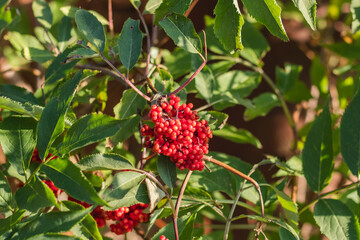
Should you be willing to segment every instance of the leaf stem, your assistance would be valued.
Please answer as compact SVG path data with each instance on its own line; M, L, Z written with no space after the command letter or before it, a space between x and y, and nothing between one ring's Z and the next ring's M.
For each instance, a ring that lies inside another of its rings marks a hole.
M114 36L114 32L113 17L112 4L112 0L108 0L108 14L109 28L112 39Z
M343 186L334 190L324 193L320 195L312 201L306 205L300 210L298 214L299 216L307 209L313 204L319 200L327 196L338 193L339 191L347 189L360 184L360 180L356 181L358 182L354 182L350 184L346 185Z
M139 90L134 84L119 71L104 55L100 52L99 53L102 58L115 72L119 74L122 79L136 92L146 100L150 102L151 102L151 98L146 95Z
M173 220L174 224L175 238L177 240L179 240L178 228L177 224L177 220L180 207L182 198L184 194L185 189L188 182L193 171L189 170L186 175L181 187L176 203L175 208L174 218Z
M169 94L168 97L170 97L170 96L178 93L179 92L189 84L200 72L206 64L207 62L207 52L206 35L204 31L203 30L204 38L204 43L205 53L205 57L200 53L198 53L201 58L202 58L203 62L199 67L192 75L189 79L174 91Z

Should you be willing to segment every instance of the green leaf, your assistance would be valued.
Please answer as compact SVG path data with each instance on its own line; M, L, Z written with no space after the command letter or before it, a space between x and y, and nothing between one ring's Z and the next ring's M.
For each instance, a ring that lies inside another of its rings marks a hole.
M93 187L82 173L80 169L76 166L68 159L64 159L56 158L41 166L41 169L54 184L57 187L64 190L70 195L75 198L82 201L93 204L106 205L106 202L100 198Z
M134 8L139 9L139 8L141 4L141 0L130 0L130 2L133 6Z
M261 142L254 136L248 131L244 129L239 129L234 126L230 125L227 124L225 127L220 130L213 131L213 135L229 140L236 143L242 144L247 143L251 144L260 149L262 148Z
M264 116L269 112L276 106L280 106L280 102L275 94L271 93L264 93L252 99L255 105L254 109L248 108L246 109L244 115L244 119L247 121L251 120L259 116Z
M30 164L30 161L36 145L36 134L35 136L37 122L33 119L29 117L19 116L12 116L3 120L0 125L0 142L5 155L7 159L11 164L16 169L19 174L24 175Z
M192 54L186 51L181 48L176 48L173 52L169 52L168 50L163 49L162 53L165 63L169 70L171 74L175 79L186 74L191 71L192 67Z
M64 212L54 212L46 213L42 215L38 218L30 222L23 227L18 231L18 238L16 239L23 240L28 239L37 235L47 233L45 234L58 233L65 232L70 230L73 226L79 222L84 219L84 217L92 211L92 208L88 208L83 210L78 211Z
M351 59L359 59L360 57L360 45L354 44L349 44L345 42L336 42L336 43L328 45L325 45L325 47L329 49L335 53L346 58Z
M110 201L107 203L112 207L110 208L105 208L107 209L111 209L111 210L126 206L127 207L129 207L135 204L140 203L144 203L148 204L149 202L148 190L145 184L141 183L142 184L138 184L130 189L122 192L123 191L119 191L116 193L118 193L120 197Z
M175 14L170 16L159 22L160 26L164 29L167 34L174 42L178 46L189 52L194 53L200 53L202 50L200 38L196 32L194 27L190 19L189 19L184 16Z
M71 38L72 23L72 19L69 17L65 16L61 19L58 32L58 42L59 50L62 52L66 47L68 43Z
M122 121L109 116L101 114L92 113L81 118L72 125L69 130L65 133L62 144L58 148L58 152L64 156L65 154L75 150L92 143L98 142L108 137L112 136L120 129Z
M189 8L192 1L193 0L163 0L158 8L157 5L160 3L156 2L152 3L152 9L156 8L154 7L157 7L155 11L155 24L157 24L159 20L161 20L166 16L172 13L180 14L184 14L188 8Z
M329 91L328 88L328 80L326 74L326 70L325 66L321 63L319 57L314 57L311 64L310 73L310 77L312 84L314 84L319 90L322 97L322 98L326 99L326 97Z
M19 208L21 209L25 209L31 212L37 212L39 209L47 207L55 206L59 207L56 201L55 196L50 188L44 183L36 177L33 177L28 184L18 189L15 194L15 199Z
M229 117L229 115L225 113L214 111L199 111L198 114L201 120L202 119L207 120L210 127L212 131L222 129L225 125Z
M276 83L278 88L282 94L286 93L295 86L295 81L299 79L299 75L302 70L302 66L293 64L286 63L284 69L279 68L277 65L276 70Z
M12 198L12 192L9 184L3 172L1 170L0 172L0 211L3 210L9 210L11 206Z
M39 63L44 63L54 58L54 57L53 53L49 52L50 51L35 48L29 47L31 48L27 48L27 47L23 49L22 53L25 59L35 61Z
M266 27L272 34L285 41L289 40L283 25L281 21L281 9L278 5L275 0L261 0L257 1L249 0L241 0L247 9L248 13L259 22L265 25Z
M185 240L191 240L192 238L192 233L194 221L196 217L197 213L197 212L193 213L187 213L189 214L183 216L177 220L178 230L179 235L180 239ZM164 227L159 230L151 239L154 240L158 240L162 234L163 235L167 237L165 238L171 239L175 239L174 228L173 221L172 221Z
M142 202L148 202L148 194L146 188L143 184L139 184L145 179L145 175L137 172L127 171L123 171L125 172L120 172L115 175L112 185L105 191L104 195L104 199L109 202L109 205L114 208L125 206L130 206L137 203Z
M328 100L324 107L323 111L315 120L307 136L302 155L303 165L303 169L305 177L309 186L314 192L319 192L325 188L329 183L331 179L334 166L333 156L331 116L329 110L329 102Z
M67 112L82 75L82 71L78 71L73 78L65 82L60 91L59 96L50 100L50 101L46 106L43 111L40 118L37 129L37 145L39 153L40 158L43 159L48 156L47 155L51 146L56 138L64 131L65 125L65 116Z
M35 97L32 93L23 88L14 85L6 84L2 84L4 85L0 85L0 97L5 98L7 98L25 105L27 104L30 105L30 104L35 105L40 105L40 103ZM2 105L1 108L3 108Z
M53 21L53 17L49 4L44 0L35 0L32 5L33 12L35 17L36 17L40 24L44 26L46 29L50 29L52 25Z
M87 214L85 218L79 223L81 227L81 231L87 236L92 239L98 240L102 240L103 239L100 233L96 222L90 213L88 214ZM65 205L66 208L72 211L83 210L86 208L77 203L70 201L62 201L62 204Z
M316 0L292 0L295 6L297 7L304 17L306 21L312 29L313 30L317 29L316 28Z
M145 6L144 12L142 13L147 14L154 14L156 9L160 6L163 1L164 0L151 0L147 1L147 2Z
M330 240L345 239L359 239L360 237L359 222L355 219L354 215L348 208L345 204L338 200L332 199L321 199L315 204L314 211L314 217L317 224L319 225L321 232L325 234Z
M166 185L170 188L172 189L175 185L177 180L176 167L175 163L171 161L169 157L163 155L159 155L157 159L157 169L161 178Z
M115 145L120 142L122 142L124 141L133 135L135 131L138 131L139 124L141 119L140 115L132 115L132 116L126 119L118 120L121 121L120 125L120 129L111 139L112 143Z
M9 230L20 221L23 217L25 210L18 210L13 214L6 218L4 218L0 219L0 237L2 240L4 236L3 234Z
M60 234L56 234L50 233L52 234L43 233L45 234L36 235L35 237L31 237L30 239L35 240L82 240L81 238L74 236L64 235Z
M118 46L120 54L120 59L125 68L129 70L133 68L137 61L140 55L142 47L142 40L143 36L140 30L139 26L140 20L135 20L128 18L124 24L118 40Z
M287 221L293 228L297 229L299 217L298 216L298 208L296 203L292 201L292 199L282 191L271 185L267 184L265 185L271 188L275 191L278 201L282 207L284 211Z
M358 32L360 29L360 1L358 0L352 0L351 3L350 8L352 16L352 23L351 25L352 31L354 34Z
M360 117L360 91L358 91L346 109L344 113L341 121L340 130L340 137L341 153L346 163L353 175L358 177L360 173L360 154L359 150L360 140L360 125L358 124Z
M81 170L85 171L106 170L117 170L130 169L134 168L130 162L125 158L119 155L115 154L93 154L95 155L90 155L81 159L81 160L77 165L79 166Z
M216 36L220 41L226 50L231 52L243 49L243 46L241 40L241 30L244 23L244 20L241 14L237 1L219 0L218 1L214 10L215 17L214 32Z
M81 58L91 58L97 56L98 56L97 52L96 52L89 48L85 48L81 47L82 48L78 48L68 54L68 58L72 59Z
M105 34L103 26L99 20L91 13L88 11L81 9L76 11L75 17L75 21L77 25L79 30L89 42L97 48L101 53L104 51L105 47L105 40L106 42Z
M130 117L134 114L141 114L144 109L146 105L146 100L137 93L132 89L128 89L123 92L123 93L122 97L120 101L114 108L115 117L119 119L125 119Z
M197 73L199 74L195 77L195 86L198 91L198 92L206 101L210 103L213 94L214 80L215 82L214 76L210 68L206 66L205 65L201 72Z
M74 67L79 60L76 60L65 63L68 58L69 53L73 51L78 48L80 48L77 46L75 47L66 49L65 51L61 53L55 58L46 71L45 76L45 80L47 85L51 84L62 78L64 78L67 72L68 71Z
M245 21L241 31L242 32L241 36L241 40L244 47L240 53L241 56L248 60L256 65L260 65L260 59L261 59L265 56L266 52L270 50L270 46L268 44L266 40L259 30L252 25L252 24L247 21Z

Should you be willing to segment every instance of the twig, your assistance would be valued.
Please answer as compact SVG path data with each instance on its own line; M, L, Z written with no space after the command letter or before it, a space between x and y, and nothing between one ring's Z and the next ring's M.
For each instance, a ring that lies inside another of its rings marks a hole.
M174 224L175 238L177 240L179 240L178 228L177 224L177 220L180 207L182 198L187 184L189 180L192 173L192 172L193 171L189 170L186 175L181 187L176 203L175 207L174 220L173 219Z
M115 72L119 74L122 79L136 92L146 100L150 102L151 102L151 98L146 95L139 90L131 81L127 78L111 63L103 54L104 53L99 52L99 54L102 58Z
M184 14L184 16L188 17L189 16L191 12L199 1L200 0L196 0L192 1L192 2L189 8Z
M114 32L113 17L112 4L112 0L108 0L108 14L109 28L112 39L114 36Z
M252 183L256 189L259 195L259 197L261 208L261 215L263 218L265 214L264 211L264 204L262 195L259 184L252 178L239 171L228 165L209 156L204 155L203 158L204 160L215 164L226 169L227 170L235 174L248 181Z
M207 51L206 36L205 31L203 31L204 37L204 43L205 53L205 57L203 57L201 53L198 53L202 59L203 61L203 62L199 67L188 80L179 87L174 91L167 96L171 97L169 96L176 94L182 90L184 88L197 76L206 64L207 62Z

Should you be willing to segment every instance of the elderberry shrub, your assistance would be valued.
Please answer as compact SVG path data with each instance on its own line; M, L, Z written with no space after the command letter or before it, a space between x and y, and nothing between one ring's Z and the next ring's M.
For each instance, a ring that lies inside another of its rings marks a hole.
M202 171L205 165L203 158L203 155L208 153L208 143L210 138L212 138L212 133L207 121L205 120L199 120L199 117L196 111L192 110L193 104L191 103L179 105L180 98L172 95L168 101L152 105L149 113L149 117L155 125L152 129L146 124L140 129L142 136L145 136L144 147L151 148L153 152L167 156L172 160L181 171L185 169Z

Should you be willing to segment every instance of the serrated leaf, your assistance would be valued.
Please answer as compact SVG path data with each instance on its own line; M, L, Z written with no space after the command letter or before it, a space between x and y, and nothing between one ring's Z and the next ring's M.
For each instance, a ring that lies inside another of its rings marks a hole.
M131 163L125 158L119 155L115 154L95 154L82 158L81 160L77 165L79 166L81 170L85 171L106 170L115 170L132 169L133 167Z
M33 12L35 17L36 17L40 24L44 26L45 28L50 29L52 25L53 20L53 16L49 5L45 0L35 0L32 5Z
M210 127L212 131L218 130L222 129L225 125L229 117L229 115L225 113L214 111L199 111L198 114L201 120L202 119L207 120Z
M305 177L310 188L315 192L319 192L326 187L329 183L331 179L334 166L333 156L331 116L329 110L329 99L324 107L323 111L315 120L307 136L302 155L303 165L303 169Z
M279 234L280 240L296 240L296 238L291 232L286 229L282 227L280 227L279 230Z
M162 0L159 7L155 10L155 24L157 24L159 20L162 20L165 16L170 14L173 13L180 14L184 14L188 8L189 8L192 1L193 0ZM155 8L158 3L154 3L151 8Z
M82 240L82 239L76 236L72 236L60 234L56 234L48 233L50 234L45 233L45 234L36 235L36 236L29 238L29 240Z
M41 166L41 169L54 184L57 187L64 190L70 195L75 198L82 201L93 204L106 205L106 202L100 198L93 187L82 173L80 169L71 162L70 160L57 158L52 160L45 164Z
M37 122L33 118L21 116L12 116L3 120L0 125L0 142L5 155L7 159L11 164L16 169L19 174L24 175L30 164L31 157L35 148L36 144L36 126Z
M243 49L243 45L241 41L241 30L244 23L244 20L241 14L237 1L219 0L216 5L214 10L215 18L214 28L214 32L216 36L220 41L225 49L231 52Z
M263 93L253 99L254 104L254 108L248 108L245 110L244 117L245 121L249 121L259 116L264 116L269 112L276 106L280 106L280 102L275 94L271 93Z
M28 184L18 189L15 194L15 199L19 208L21 209L25 209L31 212L36 212L42 208L54 206L58 206L56 199L51 189L44 183L36 177L33 177Z
M236 143L244 144L245 143L251 144L259 149L263 147L260 141L248 131L245 129L239 129L234 126L227 124L225 127L219 130L213 131L213 135L232 141Z
M195 78L195 86L198 91L198 92L206 101L210 103L213 94L214 82L215 80L211 70L206 65L202 70L202 71L198 73L198 74Z
M337 42L335 43L323 46L329 49L335 53L346 58L351 59L359 59L360 57L360 46L356 44L351 44L344 42Z
M123 93L122 97L120 101L114 108L115 117L119 119L124 119L128 118L134 114L141 114L144 109L146 105L146 100L137 93L132 89L128 89L123 92Z
M352 174L359 177L360 173L360 154L359 150L360 138L360 125L358 124L360 117L360 91L358 91L346 109L342 117L340 128L340 137L341 153L344 159Z
M6 84L2 84L4 85L0 85L0 97L2 97L10 99L13 101L18 102L25 105L26 103L33 105L41 105L40 103L31 92L28 91L24 88L19 87L14 85Z
M93 215L89 214L79 223L81 227L81 230L85 232L87 236L91 238L92 239L98 240L102 240L103 239L100 233L96 222L92 216ZM62 201L62 204L65 205L66 208L72 211L82 210L86 209L83 206L77 203L70 201Z
M81 79L82 73L81 71L78 71L73 78L65 82L61 89L58 97L51 99L44 109L42 113L38 124L37 131L37 144L39 155L42 160L46 157L49 150L55 139L64 131L65 125L65 116L67 112L78 85Z
M120 59L122 63L128 70L132 69L138 60L141 52L142 46L142 41L143 35L139 27L140 20L135 20L128 18L124 24L118 40L118 46L120 54Z
M79 222L88 214L92 211L92 208L82 210L78 211L64 212L52 212L43 214L43 215L27 224L19 230L17 239L22 240L28 239L37 235L45 233L48 234L53 233L57 233L69 231L73 226Z
M71 38L72 23L72 19L69 17L65 16L61 19L58 32L58 42L59 50L62 52L66 47L68 43Z
M99 20L91 13L88 11L81 9L76 11L75 17L75 21L77 25L79 30L88 41L98 49L101 53L104 51L105 47L105 40L106 42L105 34L103 26Z
M115 134L119 130L121 126L121 121L107 115L92 113L81 118L72 125L69 130L65 133L62 144L58 148L58 152L64 156L65 154L85 146L90 144L96 142L100 141Z
M160 6L163 1L164 0L151 0L147 1L147 2L145 6L144 12L142 13L147 14L154 14L156 9Z
M144 212L149 213L153 212L162 198L165 196L165 193L159 188L158 187L155 182L154 182L148 178L145 178L145 182L147 189L149 200L149 205L144 211Z
M272 34L285 41L289 40L283 25L281 21L281 9L276 2L276 0L262 0L258 1L248 0L242 0L242 1L246 8L249 14L259 22L266 26L266 27Z
M172 189L175 185L177 180L176 167L175 163L170 160L170 158L163 155L159 155L157 159L157 169L161 178L166 185L170 188Z
M12 192L9 184L5 176L1 170L0 173L0 210L9 210L11 205L12 197Z
M317 29L316 28L316 0L292 0L295 6L297 7L304 17L306 21L313 30Z
M202 50L200 39L196 32L191 20L190 20L184 16L176 14L170 16L159 22L160 26L164 29L167 34L174 42L178 46L189 52L194 53L200 53Z
M332 199L321 199L315 204L314 211L314 217L317 224L319 225L321 232L325 234L330 240L345 239L360 239L360 231L359 222L355 218L354 214L349 210L347 206L338 200Z

